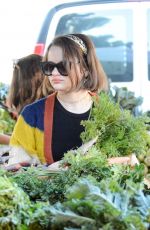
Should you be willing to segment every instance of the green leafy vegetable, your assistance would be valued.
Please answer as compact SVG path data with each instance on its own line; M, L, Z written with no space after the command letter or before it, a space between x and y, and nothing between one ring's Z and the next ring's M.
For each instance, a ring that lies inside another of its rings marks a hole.
M58 225L63 227L58 229L64 229L64 225L68 229L74 229L80 226L80 229L89 229L88 226L94 229L98 229L121 230L119 229L130 230L137 229L142 230L146 230L148 226L148 219L150 215L150 204L149 197L144 195L138 186L135 186L135 184L130 184L126 189L122 189L117 182L110 179L105 180L100 182L100 184L96 183L94 178L83 178L78 180L74 185L67 190L66 195L67 200L62 204L58 203L52 208L53 220L53 226ZM139 205L139 199L141 203L143 200L143 196L147 205L146 212L144 212Z
M147 131L145 123L145 120L149 118L142 116L138 117L134 117L129 111L125 110L121 110L119 104L114 103L106 93L102 93L99 98L95 100L94 108L92 109L90 119L87 121L83 121L82 124L85 128L85 132L80 135L85 143L93 138L93 137L98 136L98 139L96 143L96 147L105 155L108 157L117 156L121 156L128 155L132 153L140 154L141 152L146 151L150 145L150 136Z

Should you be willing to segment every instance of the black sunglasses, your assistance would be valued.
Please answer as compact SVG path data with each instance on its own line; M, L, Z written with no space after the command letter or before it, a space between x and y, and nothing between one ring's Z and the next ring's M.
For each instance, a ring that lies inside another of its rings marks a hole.
M50 62L46 61L48 62L40 62L41 67L42 71L44 74L44 75L51 76L52 74L52 72L54 69L56 67L59 73L64 76L68 76L67 67L66 68L67 63L66 62L62 62L56 63Z

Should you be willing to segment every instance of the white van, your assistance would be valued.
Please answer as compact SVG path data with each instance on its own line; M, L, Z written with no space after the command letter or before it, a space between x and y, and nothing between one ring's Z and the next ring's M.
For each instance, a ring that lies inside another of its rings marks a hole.
M80 1L73 1L57 5L50 9L42 25L38 40L34 52L43 55L46 48L55 35L73 33L84 33L90 36L95 45L97 54L108 76L112 82L111 84L119 87L126 86L129 90L134 91L136 96L141 96L145 99L142 105L142 110L145 111L150 110L150 104L149 100L150 94L150 1L136 0L129 0L131 1L124 0L120 1L116 0L85 0Z

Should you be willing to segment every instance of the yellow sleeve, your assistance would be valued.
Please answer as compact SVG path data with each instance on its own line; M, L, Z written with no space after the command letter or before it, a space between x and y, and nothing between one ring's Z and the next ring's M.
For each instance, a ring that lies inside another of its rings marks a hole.
M33 155L37 156L37 150L35 144L35 129L36 128L32 127L25 122L21 114L18 118L17 122L14 128L12 135L10 139L10 145L15 146L19 146L25 149L29 154L33 156Z

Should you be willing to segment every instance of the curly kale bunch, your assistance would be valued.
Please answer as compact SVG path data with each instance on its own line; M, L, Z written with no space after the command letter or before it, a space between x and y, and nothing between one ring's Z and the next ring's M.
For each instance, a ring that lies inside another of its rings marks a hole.
M141 152L145 152L150 146L150 136L148 133L146 123L149 118L143 115L136 117L131 114L130 111L121 109L119 104L112 101L108 95L102 92L98 97L94 99L94 104L89 120L85 121L82 121L82 125L85 127L85 131L80 135L84 143L92 139L96 136L98 136L98 139L96 143L96 147L105 155L109 157L116 156L121 156L128 155L132 153L140 154Z

